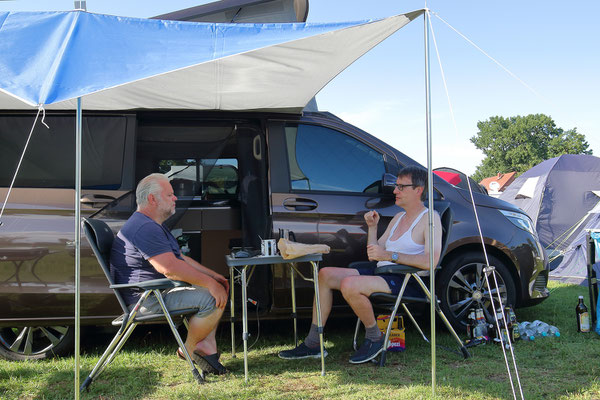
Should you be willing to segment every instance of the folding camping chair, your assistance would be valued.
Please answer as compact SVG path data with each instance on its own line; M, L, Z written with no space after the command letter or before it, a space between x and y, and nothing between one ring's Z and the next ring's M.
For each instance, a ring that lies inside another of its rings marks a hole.
M98 261L123 311L122 315L112 321L112 325L119 326L119 330L91 372L80 387L80 391L88 389L91 384L111 362L139 323L151 323L167 321L192 371L194 377L199 384L204 383L204 375L197 370L177 330L173 317L180 319L198 312L198 308L192 308L168 311L161 294L161 290L182 286L188 286L189 284L168 279L158 279L132 284L114 284L109 270L109 261L114 235L112 231L104 221L84 218L82 223L85 234ZM130 312L118 290L124 288L139 288L145 291ZM161 306L163 312L158 314L144 315L137 315L141 305L152 293Z
M405 304L429 304L432 299L432 294L421 278L417 273L423 270L418 268L405 265L396 264L375 268L375 274L395 274L404 275L404 280L398 295L378 292L371 294L369 298L374 308L384 310L391 313L386 333L382 352L379 365L382 366L385 364L386 356L392 324L401 304L404 311L415 326L425 341L429 341ZM439 214L441 218L442 230L442 246L440 256L440 261L435 269L438 269L443 255L447 247L448 239L452 226L453 216L448 202L439 201L434 204L434 208ZM450 332L458 343L463 356L465 359L470 357L468 350L447 319L440 307L437 298L434 298L436 312L445 324ZM414 297L404 296L404 292L411 277L416 280L424 293L425 297ZM355 351L357 348L357 339L361 323L358 318L353 339L353 344Z

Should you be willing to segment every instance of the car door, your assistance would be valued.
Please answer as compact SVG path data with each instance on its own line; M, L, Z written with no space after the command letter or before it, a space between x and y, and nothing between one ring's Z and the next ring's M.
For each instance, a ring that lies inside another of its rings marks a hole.
M271 155L272 201L274 235L282 228L293 230L297 241L305 243L320 243L329 245L332 251L324 257L321 265L346 267L351 261L366 260L366 225L363 217L365 212L375 209L383 216L379 229L381 235L390 218L399 211L394 205L394 196L382 194L381 178L388 168L389 159L385 154L352 134L327 126L305 123L287 123L279 127L279 135L268 144L272 154L278 148L276 156ZM298 305L311 301L309 284L298 282L298 289L306 288L306 297L299 296ZM304 270L310 276L308 268Z

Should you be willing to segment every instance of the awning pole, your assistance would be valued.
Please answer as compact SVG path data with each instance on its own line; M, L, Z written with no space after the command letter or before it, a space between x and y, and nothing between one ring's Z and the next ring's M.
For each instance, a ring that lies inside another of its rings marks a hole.
M80 228L81 214L80 206L81 192L81 154L82 132L82 120L81 97L77 97L76 125L76 155L75 178L75 356L74 399L79 400L80 394L79 383L80 361L80 269L80 252L81 232Z
M429 27L430 19L429 10L425 8L424 19L424 34L425 56L425 82L426 114L427 161L428 177L428 205L429 246L430 287L432 293L432 297L430 303L431 339L431 374L432 398L435 398L436 378L436 352L435 305L436 298L435 293L434 237L433 196L432 148L431 119L430 80L429 45Z

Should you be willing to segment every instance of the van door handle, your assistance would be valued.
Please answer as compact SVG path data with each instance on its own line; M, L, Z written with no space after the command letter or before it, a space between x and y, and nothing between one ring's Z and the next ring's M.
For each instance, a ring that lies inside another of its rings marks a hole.
M97 194L83 194L80 199L80 203L89 206L96 208L101 207L115 200L115 197L109 195Z
M283 205L286 209L290 210L301 211L308 211L316 209L318 207L318 203L314 200L302 198L288 198L283 201Z

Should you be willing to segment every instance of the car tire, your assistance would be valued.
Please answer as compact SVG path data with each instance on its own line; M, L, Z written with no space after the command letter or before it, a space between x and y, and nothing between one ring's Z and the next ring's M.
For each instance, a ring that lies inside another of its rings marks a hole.
M486 264L483 252L467 252L450 260L447 264L443 266L437 280L437 296L440 301L440 306L450 323L457 331L466 332L468 315L471 308L483 308L487 321L493 321L493 310L483 271ZM516 302L516 291L514 281L507 267L498 259L492 255L488 255L490 265L495 266L496 277L502 300L502 307L509 305L514 306ZM493 276L489 271L488 280L491 287L495 306L497 311L499 304Z
M0 357L9 360L17 361L43 359L59 356L63 356L68 354L73 350L74 342L74 326L49 326L47 327L6 327L0 328Z

